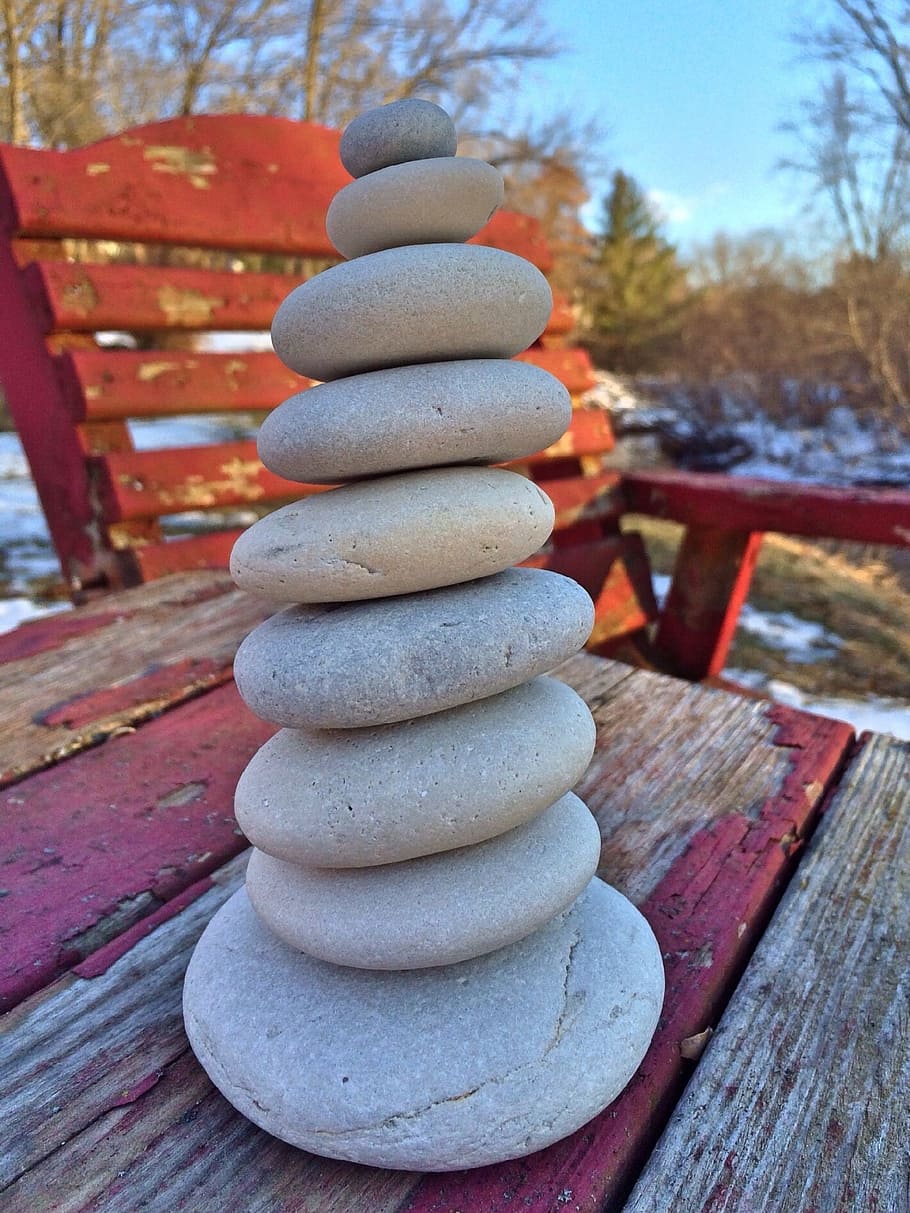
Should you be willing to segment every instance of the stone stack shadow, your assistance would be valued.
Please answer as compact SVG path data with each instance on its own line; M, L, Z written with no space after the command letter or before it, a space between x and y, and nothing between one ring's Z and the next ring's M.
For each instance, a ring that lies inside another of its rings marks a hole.
M455 132L443 110L414 100L367 113L347 128L340 153L355 180L334 199L326 222L330 238L347 261L297 288L280 307L272 330L276 352L291 369L324 382L275 409L261 429L259 448L265 466L290 480L336 486L279 510L254 525L235 545L231 570L240 587L290 605L251 633L236 655L235 680L250 709L284 728L254 757L237 786L236 818L254 845L245 887L210 925L190 965L185 996L187 1030L197 1054L217 1085L250 1118L280 1137L316 1152L380 1165L442 1170L516 1157L564 1136L608 1104L636 1069L654 1029L662 995L662 969L653 936L632 906L594 877L600 854L599 828L571 789L590 762L596 732L585 702L547 672L581 648L594 622L591 600L575 582L548 571L512 567L542 548L553 526L553 504L531 480L492 465L525 457L556 441L571 420L568 394L551 375L511 358L540 336L552 308L549 286L533 265L500 250L466 244L502 201L502 179L488 164L455 156Z

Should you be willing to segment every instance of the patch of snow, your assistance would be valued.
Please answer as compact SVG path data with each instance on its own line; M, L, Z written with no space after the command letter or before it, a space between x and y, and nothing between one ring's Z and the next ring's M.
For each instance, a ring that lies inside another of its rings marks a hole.
M254 438L259 424L245 415L214 414L205 416L200 415L127 421L129 432L137 450L153 450L167 447L180 448Z
M219 353L272 352L273 348L269 331L221 331L208 333L199 341L199 349Z
M842 640L815 622L804 620L789 612L762 612L747 602L743 607L739 619L739 626L759 638L769 647L781 651L787 660L799 664L810 663L825 657L834 656L842 644ZM652 578L655 596L660 607L665 603L671 582L671 576L664 574L654 574Z
M7 633L25 621L61 612L72 608L69 603L55 603L42 605L24 597L14 597L0 600L0 634Z
M910 701L872 696L863 700L811 695L781 679L768 679L754 671L748 671L732 668L724 671L724 678L765 693L774 701L789 707L810 712L828 718L844 721L858 732L869 731L891 735L899 740L910 741Z
M769 647L780 650L788 661L799 664L811 663L825 657L834 656L842 644L842 640L815 622L801 619L789 612L763 612L746 603L742 609L739 620L739 626L761 640Z
M666 600L670 587L672 579L670 575L654 573L652 576L652 582L654 593L658 606L662 608Z

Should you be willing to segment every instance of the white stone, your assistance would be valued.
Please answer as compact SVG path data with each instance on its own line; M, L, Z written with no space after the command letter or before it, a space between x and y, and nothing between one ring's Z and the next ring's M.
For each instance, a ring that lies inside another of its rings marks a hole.
M544 924L575 899L596 871L601 850L598 826L585 804L570 792L528 822L475 845L378 866L337 869L305 868L254 849L247 871L247 889L251 902L267 926L292 947L333 963L373 969L406 969L452 964L510 945Z
M486 162L465 157L447 157L393 165L356 180L335 195L326 215L326 232L343 257L354 258L383 249L412 244L465 241L479 232L503 203L503 183L501 174Z
M532 264L504 250L467 244L425 244L389 249L334 266L297 287L279 306L272 327L273 346L284 363L299 373L318 380L329 380L386 367L462 358L508 358L527 348L544 330L552 308L552 296L546 278Z
M242 534L234 546L229 567L238 588L283 602L322 603L363 600L411 593L489 576L529 557L543 546L552 531L555 515L551 501L533 481L505 469L458 467L405 473L348 485L314 495L265 516Z
M474 1167L528 1154L564 1137L594 1117L620 1093L640 1063L656 1027L663 997L663 969L659 949L646 922L630 903L596 878L567 911L522 941L490 954L454 966L397 972L378 972L331 965L290 949L260 923L242 890L213 918L189 965L184 994L185 1025L194 1051L217 1087L247 1118L283 1140L322 1155L390 1168L442 1171Z
M342 163L351 175L358 178L393 164L433 157L455 156L457 139L453 121L442 108L426 100L409 98L367 111L353 120L343 132L339 150Z
M498 359L483 359L429 363L381 370L324 383L292 397L267 415L258 434L258 451L265 466L282 477L306 483L328 483L432 465L505 462L529 456L556 442L571 423L570 394L554 376L528 363Z
M570 579L546 570L514 568L481 580L411 595L329 607L290 607L263 623L244 639L235 657L234 676L243 699L257 716L289 727L344 728L393 723L497 694L550 670L580 649L593 628L593 603L582 587Z
M235 813L241 829L256 847L277 857L313 867L348 867L389 863L476 843L509 830L534 816L574 786L588 766L595 744L595 724L585 703L566 683L543 676L496 696L412 720L376 728L280 731L256 753L236 785Z

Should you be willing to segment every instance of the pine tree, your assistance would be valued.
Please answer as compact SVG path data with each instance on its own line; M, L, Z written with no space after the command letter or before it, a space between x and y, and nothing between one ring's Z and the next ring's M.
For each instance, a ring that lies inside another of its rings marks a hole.
M652 371L659 369L678 336L688 294L685 269L678 261L676 249L664 238L642 190L633 179L621 171L616 171L604 203L603 231L595 241L587 303L591 347L597 361L605 367L622 372Z

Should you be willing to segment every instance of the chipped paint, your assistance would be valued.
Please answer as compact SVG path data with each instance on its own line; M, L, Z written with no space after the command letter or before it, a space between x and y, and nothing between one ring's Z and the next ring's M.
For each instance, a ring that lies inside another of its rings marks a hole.
M232 359L224 366L224 372L228 387L232 391L237 391L240 385L237 377L247 369L247 363L241 359Z
M549 458L568 456L575 454L575 445L574 436L571 429L567 429L563 435L554 443L549 446L544 453Z
M151 164L153 171L166 173L185 177L195 189L209 189L211 184L208 178L217 173L217 164L211 150L205 149L197 151L180 146L152 145L145 148L142 158Z
M256 459L245 460L235 457L219 467L222 477L208 478L199 474L191 474L180 484L173 489L155 486L153 490L163 508L177 510L211 507L222 504L228 498L250 501L259 500L265 496L265 490L258 482L258 476L262 471L262 464ZM142 490L146 486L134 484L130 486Z
M86 166L86 174L89 176L95 176L105 174L111 171L111 166L106 163L94 162L96 163L91 163Z
M175 361L157 361L143 363L139 368L137 377L140 382L147 382L155 380L163 374L180 369L180 363Z
M101 398L103 394L103 388L98 385L89 385L84 389L84 393L86 400L96 400Z
M224 305L225 300L219 297L208 296L195 289L182 289L166 284L157 291L156 298L159 308L165 315L169 324L174 326L197 327L212 322L215 309Z
M78 316L84 317L89 315L97 306L99 302L98 293L94 285L85 274L67 283L63 288L61 294L61 300L67 310Z

